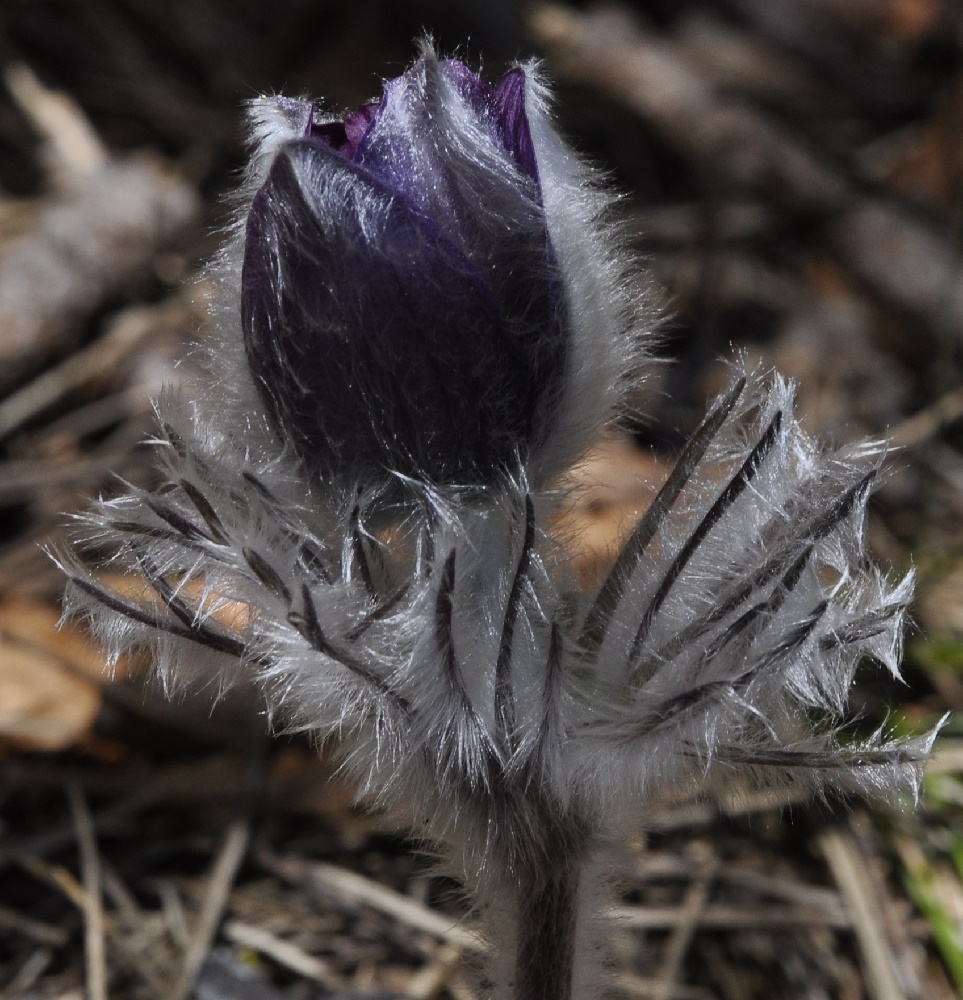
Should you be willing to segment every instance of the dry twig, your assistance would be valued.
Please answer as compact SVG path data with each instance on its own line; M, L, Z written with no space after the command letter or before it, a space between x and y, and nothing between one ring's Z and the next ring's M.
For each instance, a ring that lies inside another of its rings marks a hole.
M253 950L265 955L282 966L305 978L315 981L329 987L333 986L335 978L328 964L316 957L309 954L296 945L279 937L264 929L239 920L228 920L223 927L224 936L233 943Z
M463 949L443 943L438 949L435 955L411 980L406 991L407 1000L429 1000L445 987L459 964L463 955Z
M107 377L146 344L160 335L172 330L188 330L200 321L200 314L183 293L155 306L138 306L127 309L114 318L103 336L88 346L71 354L59 364L51 368L0 402L0 438L5 437L69 394L81 388L90 381Z
M698 915L697 923L699 927L716 930L765 929L773 930L807 927L819 927L835 929L850 929L853 920L842 910L816 909L793 906L768 907L764 908L718 904L706 906ZM693 918L686 907L661 907L617 906L609 909L607 915L624 927L642 930L665 930L687 925Z
M963 388L958 388L949 392L892 429L890 436L890 443L894 448L907 449L920 446L963 417Z
M901 986L893 960L892 948L880 919L880 904L873 891L872 881L865 871L865 861L851 834L837 829L826 829L819 835L818 842L850 912L863 960L872 1000L905 1000L906 994Z
M93 142L87 143L87 153L77 151L83 143L75 138L60 158L62 162L84 161L84 169L75 170L71 187L50 197L32 229L1 248L0 261L0 390L7 390L42 359L67 346L79 325L105 300L148 272L156 253L180 239L197 220L199 205L195 192L171 170L153 159L120 159L92 154ZM7 78L25 109L45 133L54 126L49 119L49 107L56 105L59 115L76 120L71 135L93 134L77 105L44 89L23 66Z
M0 931L7 932L16 932L40 944L55 947L62 947L68 941L68 934L63 929L26 916L9 907L0 906Z
M104 920L101 886L100 863L93 823L82 790L75 782L68 785L68 794L79 847L84 898L83 912L85 931L86 978L89 1000L107 1000L107 971Z
M250 827L247 819L236 819L229 828L213 864L204 901L196 923L192 930L192 936L179 979L171 995L171 1000L187 1000L195 980L209 952L229 900L229 896L249 843Z
M429 933L455 947L472 952L485 951L487 946L475 934L460 926L450 918L436 912L410 898L366 877L331 864L309 862L295 857L278 857L263 851L258 854L258 860L269 870L289 882L306 885L312 892L329 898L333 896L356 905L369 906L398 920L412 928Z
M531 27L561 74L604 91L643 118L695 161L713 164L713 171L787 209L822 218L826 237L854 274L872 286L880 298L924 319L932 330L963 331L963 268L950 242L892 202L862 195L846 178L820 160L788 130L741 102L722 96L681 57L671 39L652 33L620 7L582 14L566 7L547 5L536 8Z
M714 854L709 861L695 876L687 890L681 909L680 919L673 929L656 986L652 993L653 1000L672 1000L683 968L683 964L699 922L706 909L712 888L719 866L719 859Z

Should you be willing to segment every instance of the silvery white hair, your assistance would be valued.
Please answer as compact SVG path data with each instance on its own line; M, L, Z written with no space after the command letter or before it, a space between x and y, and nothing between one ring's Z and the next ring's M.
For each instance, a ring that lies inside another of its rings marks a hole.
M738 369L632 531L597 593L585 595L559 531L569 499L557 480L619 412L643 354L648 317L607 216L611 198L555 132L536 68L519 66L493 88L459 62L439 60L428 48L408 72L387 84L383 98L339 119L323 116L306 100L267 98L253 105L256 142L235 234L217 263L216 336L206 371L191 399L171 392L157 403L163 485L99 502L79 521L78 544L139 581L116 593L74 554L65 556L68 613L86 617L114 660L131 648L149 648L165 683L253 678L279 725L335 742L366 799L404 813L415 835L431 840L477 898L499 957L498 994L532 1000L598 994L594 922L603 847L665 788L703 791L737 776L751 786L802 785L816 792L915 790L932 738L856 737L844 722L854 672L867 659L896 675L912 578L891 581L864 555L865 508L883 453L877 445L826 451L804 433L793 415L793 389L777 375Z

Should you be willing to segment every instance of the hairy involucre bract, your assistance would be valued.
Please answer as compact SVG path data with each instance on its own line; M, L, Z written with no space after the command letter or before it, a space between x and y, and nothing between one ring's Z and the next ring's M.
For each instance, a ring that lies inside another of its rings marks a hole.
M814 791L914 789L932 738L898 742L881 732L862 740L841 729L856 666L869 659L896 675L910 577L892 583L864 555L864 519L880 453L873 446L825 452L803 432L793 415L792 388L776 375L737 371L631 533L597 593L582 593L561 530L569 499L555 478L616 413L640 353L623 258L603 217L608 199L553 131L533 68L515 69L496 87L426 51L411 70L386 86L383 102L327 122L306 102L275 98L256 103L257 139L241 225L218 265L217 339L207 374L189 400L173 393L158 402L164 485L97 503L80 521L77 541L141 582L121 594L108 590L76 556L66 556L68 613L86 616L115 659L131 647L150 648L164 682L254 680L279 726L334 741L367 800L405 814L414 833L433 842L476 898L499 957L498 990L528 1000L597 993L593 915L598 909L597 866L606 846L664 791L704 791L737 775L745 786L805 785Z

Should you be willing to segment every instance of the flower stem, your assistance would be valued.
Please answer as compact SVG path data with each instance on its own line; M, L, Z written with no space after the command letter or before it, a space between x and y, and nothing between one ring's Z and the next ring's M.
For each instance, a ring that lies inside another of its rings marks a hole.
M577 922L578 865L563 859L554 873L521 885L518 912L518 932L513 1000L572 1000L573 980Z

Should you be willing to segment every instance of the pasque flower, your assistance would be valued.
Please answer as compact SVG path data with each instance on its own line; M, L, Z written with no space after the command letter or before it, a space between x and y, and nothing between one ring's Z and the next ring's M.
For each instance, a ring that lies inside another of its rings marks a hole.
M383 99L337 120L322 120L307 102L274 98L256 106L259 138L238 233L219 263L218 329L210 370L190 402L171 396L159 404L165 484L98 503L82 520L78 539L142 581L123 595L107 590L74 556L67 557L69 611L87 615L115 658L131 646L148 646L165 680L254 678L279 724L338 742L367 799L405 813L415 834L431 839L476 898L497 957L491 976L499 995L538 1000L599 994L596 924L605 847L660 790L706 789L719 781L885 792L914 786L931 742L847 737L841 727L856 666L867 658L896 673L910 578L891 583L863 554L864 511L880 459L879 447L822 450L793 419L792 388L776 376L740 370L691 439L596 594L583 594L556 533L568 500L552 476L580 453L589 434L614 416L639 352L622 256L600 217L607 199L551 129L544 97L531 68L515 69L492 88L460 64L425 53L410 71L386 85ZM227 601L247 609L227 620L219 611Z

